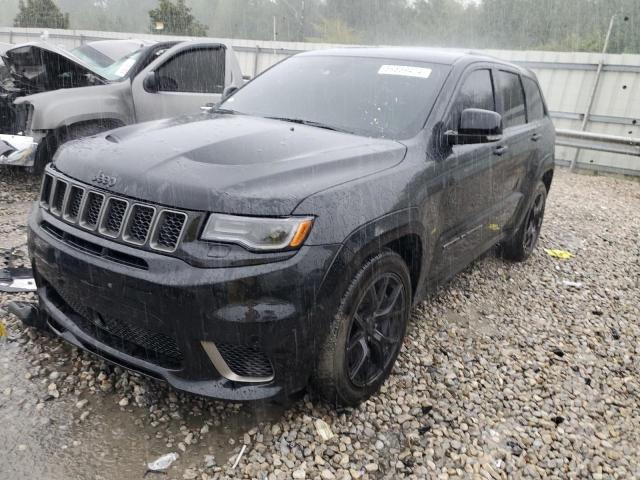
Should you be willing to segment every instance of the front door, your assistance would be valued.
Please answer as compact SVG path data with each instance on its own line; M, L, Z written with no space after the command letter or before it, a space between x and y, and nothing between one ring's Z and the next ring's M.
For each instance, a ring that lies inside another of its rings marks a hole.
M135 77L132 83L132 90L137 122L152 120L199 112L199 107L209 103L218 103L225 87L225 56L226 50L221 44L209 43L196 44L190 43L181 43L167 51ZM155 76L155 89L149 90L145 85L145 79L150 75Z
M453 275L473 257L477 255L477 250L488 241L487 236L498 235L491 229L494 222L496 197L494 193L495 179L494 165L506 145L501 141L497 142L466 145L453 145L445 159L440 160L439 168L444 185L442 207L442 222L443 228L439 248L438 275L446 277ZM493 84L493 75L490 67L476 69L466 73L447 117L447 129L458 130L461 112L468 107L496 111L496 105Z

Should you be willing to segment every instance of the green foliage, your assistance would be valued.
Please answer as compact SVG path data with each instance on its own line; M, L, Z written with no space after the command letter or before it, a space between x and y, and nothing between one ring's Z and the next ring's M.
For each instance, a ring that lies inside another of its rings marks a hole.
M59 28L64 29L69 28L69 15L62 13L55 3L51 0L27 0L27 4L20 0L18 6L18 12L14 20L14 26L19 27L46 28Z
M149 15L151 23L151 31L155 33L196 36L203 36L207 34L208 27L197 21L191 12L191 8L186 5L184 0L178 0L175 4L170 0L159 0L159 4L157 8L149 11Z
M314 25L314 29L318 32L319 36L307 38L308 41L322 43L353 44L359 44L359 37L350 26L340 19L322 19L322 21Z

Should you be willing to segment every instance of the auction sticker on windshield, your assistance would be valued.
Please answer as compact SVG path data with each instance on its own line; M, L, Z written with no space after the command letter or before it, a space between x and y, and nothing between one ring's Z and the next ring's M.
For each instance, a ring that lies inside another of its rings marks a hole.
M433 69L428 68L418 67L413 66L393 65L383 65L379 68L378 74L383 75L393 75L414 77L421 78L429 78Z

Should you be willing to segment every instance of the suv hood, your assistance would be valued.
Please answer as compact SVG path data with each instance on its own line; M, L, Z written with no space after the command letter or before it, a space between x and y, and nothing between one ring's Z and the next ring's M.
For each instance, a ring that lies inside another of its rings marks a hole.
M304 198L321 190L390 168L404 159L406 147L396 141L369 138L286 122L242 115L198 115L138 124L67 144L60 149L55 160L55 168L77 180L98 186L96 179L110 177L110 191L138 199L184 209L255 215L289 215Z
M3 61L10 71L15 87L21 89L24 95L65 88L88 86L107 83L105 79L69 52L61 48L43 42L41 43L27 43L8 49L1 54Z

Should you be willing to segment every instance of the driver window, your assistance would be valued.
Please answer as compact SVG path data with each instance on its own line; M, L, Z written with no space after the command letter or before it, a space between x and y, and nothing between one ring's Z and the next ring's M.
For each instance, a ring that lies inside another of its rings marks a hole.
M222 93L224 89L225 63L225 50L221 48L204 48L180 53L170 59L156 70L159 86L159 91L172 92L211 93Z
M472 72L465 80L457 96L453 107L451 111L451 124L456 131L459 127L460 116L463 110L469 108L473 108L496 111L491 69L480 69Z

